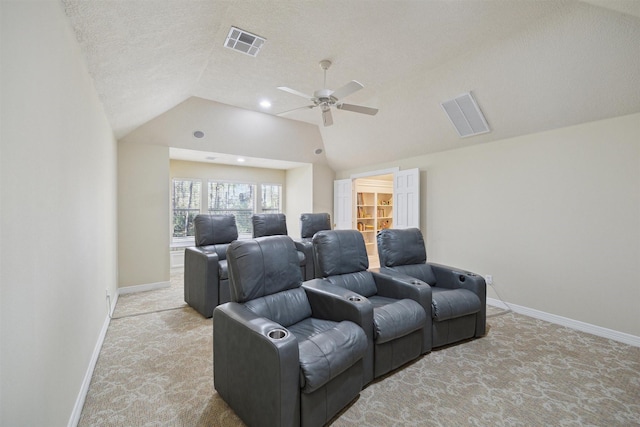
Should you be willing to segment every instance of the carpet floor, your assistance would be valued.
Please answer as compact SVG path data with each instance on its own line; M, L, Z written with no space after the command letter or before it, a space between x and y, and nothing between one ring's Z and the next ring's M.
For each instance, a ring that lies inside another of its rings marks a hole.
M604 426L640 426L640 348L627 345L517 314L489 307L488 332L485 337L436 350L367 386L353 402L332 421L331 426ZM78 426L244 426L242 422L213 389L212 320L204 318L185 304L183 298L182 271L171 275L171 288L120 296L96 365Z

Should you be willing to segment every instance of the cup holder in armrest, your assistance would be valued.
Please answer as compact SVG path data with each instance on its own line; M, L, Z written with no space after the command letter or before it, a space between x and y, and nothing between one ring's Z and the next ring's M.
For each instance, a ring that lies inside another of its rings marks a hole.
M280 340L286 338L289 334L288 330L278 328L276 329L270 330L267 335L270 339L275 340Z
M421 281L416 279L413 279L409 282L413 285L418 285L416 286L424 285L425 283Z
M348 297L348 300L352 302L362 302L363 300L360 296L354 295L352 295Z

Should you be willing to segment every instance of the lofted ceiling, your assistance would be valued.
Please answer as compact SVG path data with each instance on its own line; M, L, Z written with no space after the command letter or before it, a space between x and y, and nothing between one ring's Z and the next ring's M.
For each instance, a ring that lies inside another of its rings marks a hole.
M334 126L323 127L319 109L295 111L284 117L319 126L327 162L336 171L507 138L601 119L640 112L640 1L632 0L429 0L325 0L303 1L279 0L144 0L100 1L62 0L65 9L116 137L121 138L193 97L272 115L310 104L302 98L276 89L282 85L310 94L323 86L323 73L317 63L324 58L334 62L327 74L327 86L333 90L355 79L365 87L347 98L346 102L380 109L375 117L340 110L333 112ZM491 133L460 139L439 104L471 90L491 129ZM266 43L256 58L222 47L232 25L266 38ZM265 98L273 105L268 111L258 105ZM194 129L184 129L184 135L190 135Z

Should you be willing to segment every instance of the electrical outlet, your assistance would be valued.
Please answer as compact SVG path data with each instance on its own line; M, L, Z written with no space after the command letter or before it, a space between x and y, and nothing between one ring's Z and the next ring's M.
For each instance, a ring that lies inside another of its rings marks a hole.
M486 275L485 278L486 285L487 284L491 286L493 285L493 279L492 275Z
M106 298L108 299L110 298L110 294L108 289L105 289L106 294Z

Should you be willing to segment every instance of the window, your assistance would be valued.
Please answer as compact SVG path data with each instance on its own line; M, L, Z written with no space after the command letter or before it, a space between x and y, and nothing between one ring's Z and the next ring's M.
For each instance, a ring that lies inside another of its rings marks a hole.
M173 238L187 238L195 235L193 221L196 215L200 213L201 203L201 181L197 180L179 179L173 179L173 186L172 212L173 216Z
M280 185L263 184L261 187L261 211L265 213L281 213L281 198L282 186Z
M252 235L252 229L251 216L255 211L256 202L255 204L256 184L222 182L210 181L208 184L208 211L213 214L231 214L235 215L239 235Z

